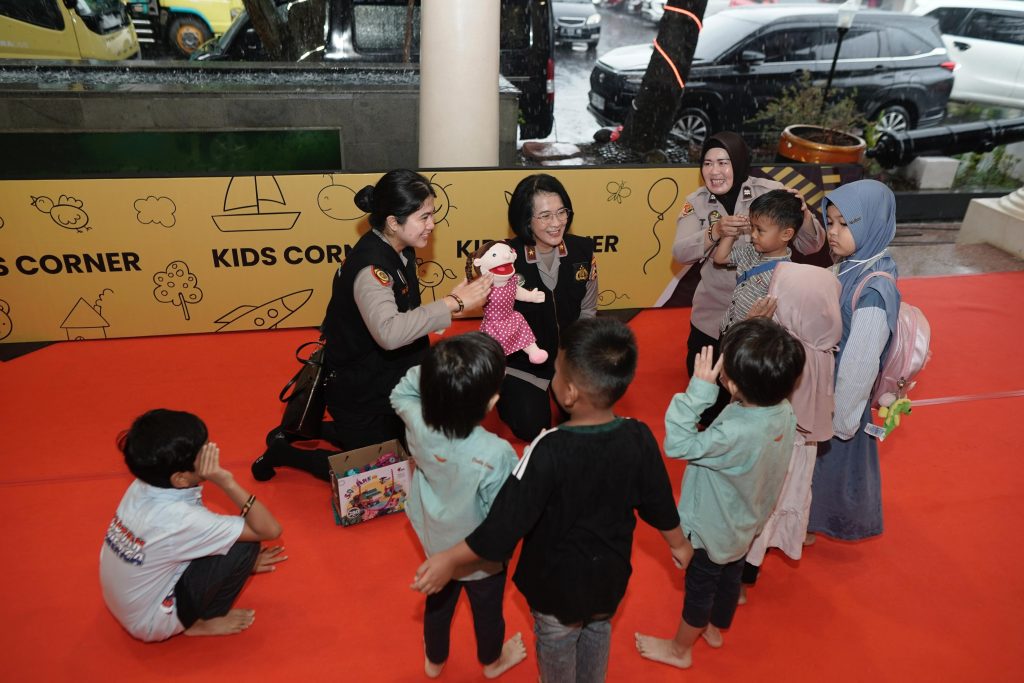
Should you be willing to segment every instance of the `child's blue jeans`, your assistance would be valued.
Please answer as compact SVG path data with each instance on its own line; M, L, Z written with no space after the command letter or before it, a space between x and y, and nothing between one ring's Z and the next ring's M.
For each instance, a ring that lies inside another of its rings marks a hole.
M597 620L566 625L553 616L532 611L536 641L537 659L542 683L603 683L606 676L610 647L611 625L608 619Z

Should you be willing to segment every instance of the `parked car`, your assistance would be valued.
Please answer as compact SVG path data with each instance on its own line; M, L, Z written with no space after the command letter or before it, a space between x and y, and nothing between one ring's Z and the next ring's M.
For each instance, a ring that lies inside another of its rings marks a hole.
M553 0L552 5L552 11L554 19L555 35L556 44L570 44L574 42L586 42L589 49L595 49L599 41L601 30L601 16L596 8L593 0Z
M533 0L501 0L500 17L500 73L520 90L520 137L524 139L543 138L550 134L554 118L554 31L550 3ZM323 36L316 36L320 44L313 46L299 59L356 62L397 62L402 61L407 0L333 0L326 4L327 17L317 24L325 27ZM262 61L270 59L244 10L220 39L210 41L199 48L190 58L199 61ZM412 60L419 60L419 0L416 0L413 14ZM277 0L279 13L285 15L301 2Z
M0 1L0 58L31 60L123 60L139 58L139 45L131 20L121 0L94 0L87 2L68 3L64 0L20 0L15 1Z
M243 9L242 0L126 0L131 13L141 43L166 43L183 56L187 57L201 45L216 36L221 36Z
M753 131L749 121L761 107L798 80L803 71L810 71L812 83L824 87L837 46L836 7L827 5L783 6L776 5L728 9L708 18L699 36L692 64L671 136L678 141L700 144L709 133L721 130ZM955 63L950 60L934 20L891 12L858 11L839 53L831 92L853 94L862 113L885 129L899 130L937 125L943 120L954 78ZM653 52L651 44L624 47L609 51L598 60L592 72L588 109L604 125L623 122L641 83Z
M915 14L937 19L943 40L950 54L959 65L951 99L1020 108L1024 108L1024 2L1012 0L931 0L915 9Z

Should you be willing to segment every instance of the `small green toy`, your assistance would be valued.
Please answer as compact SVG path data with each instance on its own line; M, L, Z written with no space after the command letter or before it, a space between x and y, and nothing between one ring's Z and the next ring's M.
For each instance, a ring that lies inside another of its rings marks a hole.
M911 413L911 401L906 397L893 400L889 405L883 405L878 408L878 415L884 420L883 425L885 432L885 437L888 437L893 430L900 425L901 415Z

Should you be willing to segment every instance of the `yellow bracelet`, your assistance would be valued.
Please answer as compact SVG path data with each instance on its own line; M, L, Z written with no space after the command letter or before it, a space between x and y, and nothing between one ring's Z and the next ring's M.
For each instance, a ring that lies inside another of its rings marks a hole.
M256 497L253 493L248 499L241 509L241 517L245 518L250 511L256 501Z

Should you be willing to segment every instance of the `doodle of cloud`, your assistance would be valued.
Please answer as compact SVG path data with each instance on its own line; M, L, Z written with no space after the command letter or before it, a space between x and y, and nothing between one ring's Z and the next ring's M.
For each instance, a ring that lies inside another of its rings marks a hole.
M167 197L148 196L135 200L134 207L137 213L138 221L143 224L155 223L171 228L175 223L175 203Z

